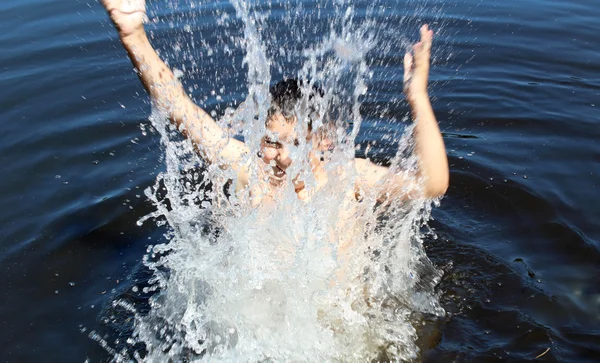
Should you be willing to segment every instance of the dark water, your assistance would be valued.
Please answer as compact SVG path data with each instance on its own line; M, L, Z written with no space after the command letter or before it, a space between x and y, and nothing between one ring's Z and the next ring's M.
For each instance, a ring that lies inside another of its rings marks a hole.
M378 20L382 39L402 34L414 40L416 24L427 21L440 29L432 73L434 106L444 134L451 165L451 186L431 224L439 238L427 240L428 255L446 273L439 287L447 318L429 324L421 345L423 362L553 361L566 362L600 362L600 229L595 225L598 208L600 141L600 53L598 43L600 8L595 0L420 1L383 2L387 16ZM120 337L103 323L113 297L127 295L136 280L144 278L140 261L147 245L162 238L162 232L149 224L137 228L135 221L152 210L142 193L161 169L162 152L155 134L140 131L140 124L148 125L149 104L100 5L93 1L7 0L0 3L0 237L0 323L0 356L3 361L104 361L111 357L88 335L90 330L102 331L111 342ZM196 36L214 48L214 54L201 57L204 74L220 74L219 79L188 79L199 88L193 93L211 111L241 98L246 88L239 48L223 59L224 40L213 30L215 9L235 15L227 2L208 3L193 9L182 4L153 3L150 10L166 21L153 28L158 49L170 50L175 40L187 47L180 24L193 24ZM401 97L401 49L376 49L370 54L374 75L363 110L367 117L394 98ZM325 11L319 19L306 21L304 30L310 39L327 28ZM227 86L230 98L220 102L202 97L219 86ZM285 46L287 29L274 28L265 30ZM360 137L363 142L382 136L370 131L368 119ZM387 111L390 118L407 111L400 102ZM287 8L275 6L272 15L274 24ZM314 15L316 5L307 0L302 11ZM383 159L393 151L380 151Z

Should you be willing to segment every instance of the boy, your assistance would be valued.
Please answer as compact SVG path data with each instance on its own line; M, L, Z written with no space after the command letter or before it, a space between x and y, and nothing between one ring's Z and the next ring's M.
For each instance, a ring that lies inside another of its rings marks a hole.
M121 40L144 86L157 106L166 113L171 121L190 139L204 160L234 171L236 175L235 190L239 197L246 196L254 207L273 203L273 196L287 180L286 171L292 163L289 153L290 147L298 141L295 129L297 118L286 113L302 95L296 80L286 80L271 88L272 104L266 125L269 136L263 136L257 158L261 158L260 169L265 175L263 185L250 185L248 158L249 148L242 142L228 137L226 132L203 110L193 103L173 74L153 49L144 31L143 22L146 17L144 0L101 0L117 29ZM415 150L419 159L418 174L424 181L422 197L431 198L442 196L448 187L449 175L447 159L444 144L427 92L427 88L433 32L425 25L420 28L421 41L413 46L413 55L406 53L404 60L405 94L409 102L414 120L418 120L414 128ZM365 159L355 158L354 164L357 174L355 189L365 191L378 187L378 199L406 198L406 181L404 177L389 172L388 168L377 165ZM330 147L330 140L317 138L317 132L309 132L307 139L312 138L316 149L310 153L309 162L318 189L328 181L324 167L325 161L316 155ZM305 200L311 197L297 177L292 180L299 199Z

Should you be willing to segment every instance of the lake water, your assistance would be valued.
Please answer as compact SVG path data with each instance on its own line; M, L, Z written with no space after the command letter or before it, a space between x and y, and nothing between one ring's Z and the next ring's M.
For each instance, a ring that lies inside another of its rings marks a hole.
M358 140L362 145L378 140L375 158L388 159L396 152L370 120L385 108L388 119L406 113L406 104L394 101L402 98L402 40L415 41L417 25L428 22L438 33L434 46L430 93L445 140L451 167L451 186L429 223L437 237L427 233L424 243L427 255L444 275L436 288L445 316L425 320L416 343L420 350L417 360L429 362L555 361L560 362L600 362L600 230L597 226L600 149L599 109L600 105L600 52L598 46L600 7L593 0L420 1L408 0L356 3L353 8L356 18L373 17L377 45L365 56L373 72L361 110L365 118ZM101 6L94 1L8 0L0 4L0 131L0 267L3 277L0 282L1 360L9 362L32 361L107 361L112 357L91 334L111 343L128 337L127 329L114 326L129 319L110 310L115 299L126 297L142 312L150 294L133 292L134 288L150 278L142 260L148 245L164 242L164 229L150 222L137 227L136 221L154 210L143 193L164 169L164 149L148 120L150 104ZM150 3L153 43L169 60L171 65L187 69L193 75L183 81L203 107L220 114L228 104L241 100L247 91L242 49L227 42L218 29L229 26L228 34L241 33L242 27L230 2L199 3L181 0ZM300 49L288 40L301 35L309 45L329 33L329 22L344 5L306 1L299 3L260 3L254 7L268 16L263 32L266 46L283 67L272 71L274 77L292 70ZM197 63L178 57L178 49L192 49L200 55ZM389 122L390 132L403 130L402 124ZM293 15L289 28L277 24ZM375 2L376 16L365 11Z

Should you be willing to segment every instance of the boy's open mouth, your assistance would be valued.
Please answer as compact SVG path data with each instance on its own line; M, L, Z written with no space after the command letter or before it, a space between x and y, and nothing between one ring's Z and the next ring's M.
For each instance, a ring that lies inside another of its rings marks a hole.
M274 172L275 176L280 177L282 177L286 175L286 174L285 170L284 170L277 165L275 165L274 170Z

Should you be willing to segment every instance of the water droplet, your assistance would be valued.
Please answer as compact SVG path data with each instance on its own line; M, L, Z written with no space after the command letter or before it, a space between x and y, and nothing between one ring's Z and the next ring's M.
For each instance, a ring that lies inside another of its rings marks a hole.
M76 283L71 281L72 282L67 283L70 284L68 285L72 287L76 285Z
M97 165L101 162L99 160L95 160L91 162L95 165Z
M59 174L55 175L55 179L60 179L61 177L61 175L57 175Z

